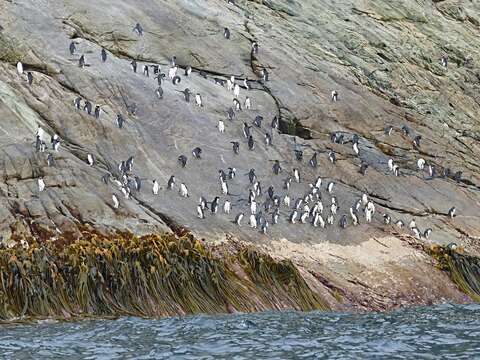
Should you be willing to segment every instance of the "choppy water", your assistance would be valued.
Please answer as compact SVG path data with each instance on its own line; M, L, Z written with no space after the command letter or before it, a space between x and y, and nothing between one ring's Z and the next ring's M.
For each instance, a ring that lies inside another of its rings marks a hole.
M147 320L136 318L124 318L116 320L93 320L70 323L44 323L24 325L0 325L0 358L15 359L168 359L398 359L480 359L480 305L442 305L437 307L408 309L389 313L361 314L274 312L218 316L197 316L156 320Z

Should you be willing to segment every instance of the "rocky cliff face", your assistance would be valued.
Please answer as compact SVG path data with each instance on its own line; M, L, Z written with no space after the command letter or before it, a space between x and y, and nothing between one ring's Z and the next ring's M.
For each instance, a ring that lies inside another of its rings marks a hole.
M209 241L244 241L264 248L273 255L287 257L314 274L324 274L323 285L331 295L348 288L352 303L374 298L380 308L413 302L427 303L443 297L460 301L461 296L454 287L438 287L445 275L436 272L423 253L405 241L413 234L407 227L413 218L422 234L428 227L433 230L426 242L463 244L470 252L478 253L480 194L480 127L478 118L480 4L468 1L404 1L393 4L388 1L235 1L235 5L223 1L21 1L0 2L0 174L0 230L6 244L22 234L39 237L80 236L80 225L88 225L100 231L129 229L138 234L187 230ZM324 229L288 221L295 200L307 194L318 175L323 179L321 190L325 221L330 211L331 197L325 186L332 181L339 208L333 224ZM250 214L248 170L253 169L265 193L257 198L259 208L270 222L272 209L263 209L269 185L282 200L287 192L292 198L291 208L280 206L279 224L270 226L266 235L246 225ZM362 208L358 214L360 225L354 227L348 211L365 192L376 208L372 223L366 223ZM235 120L227 120L227 109L233 106L233 92L226 89L226 82L233 74L241 87L239 100L243 107L247 96L253 101L250 110L235 111ZM122 180L118 164L133 156L134 163L128 174L131 193L127 200L114 179ZM209 201L220 196L220 211L200 220L196 208L201 195ZM167 76L162 83L163 99L154 92L159 86L150 66L150 77L143 76L143 65L158 65ZM251 124L258 114L264 118L261 127L251 127L255 149L250 151L243 135L243 123ZM236 178L227 180L230 195L223 195L218 171L236 167ZM46 152L35 151L35 134L39 125L45 130ZM181 82L175 85L168 79L171 57L175 56ZM85 100L102 107L99 119L83 110ZM300 169L300 184L293 181L289 190L284 189L285 180L295 168ZM402 229L382 223L384 212L407 225ZM50 138L57 133L61 142L59 152L51 149ZM184 199L177 193L181 182L187 185L190 197ZM221 208L227 198L233 204L230 216L222 213ZM388 170L389 158L399 166L399 177ZM279 159L283 172L274 176L271 166ZM246 213L242 227L232 221L239 212ZM332 132L342 135L345 143L331 143ZM201 93L204 107L194 106L194 94ZM190 88L193 98L187 104L181 91ZM159 195L152 195L152 179L159 181ZM279 131L269 127L275 115L280 119ZM307 162L317 152L318 166L312 169ZM344 230L337 224L344 213L349 224ZM137 22L145 29L142 37L132 30ZM185 168L178 166L178 155L188 156ZM175 174L175 189L167 190L167 180ZM240 142L240 154L233 154L231 141ZM358 156L351 147L355 133L358 137ZM134 175L143 181L139 191L133 187ZM46 190L38 192L38 177L44 178ZM193 159L192 149L201 147L201 159ZM121 129L115 121L118 113L126 119ZM83 108L76 110L72 102L80 96ZM303 150L303 161L296 161L294 150ZM225 121L225 133L217 131L218 120ZM266 133L272 135L271 147L263 142ZM23 62L24 74L18 74L15 64ZM369 165L365 176L358 172L362 164ZM269 81L262 81L262 69L268 70ZM114 208L112 194L118 196L120 207ZM338 102L331 101L331 91L338 91ZM329 151L336 154L336 164L329 162ZM88 153L95 157L94 166L88 166ZM77 48L72 56L68 50L72 40ZM47 166L48 153L53 155L54 166ZM421 157L427 165L419 171L417 163ZM253 41L259 44L258 53L251 53ZM129 66L134 59L138 64L137 74ZM228 40L222 34L226 26L232 34ZM441 56L448 56L448 67L441 65ZM450 208L456 207L456 217L447 216ZM190 76L183 75L187 66L194 68ZM101 49L106 49L107 61L101 60ZM26 72L33 74L33 83L29 85ZM428 164L436 169L433 177L428 172ZM394 131L389 135L383 130L390 125ZM78 67L83 54L87 65ZM251 90L243 87L246 78ZM420 144L413 144L419 134Z

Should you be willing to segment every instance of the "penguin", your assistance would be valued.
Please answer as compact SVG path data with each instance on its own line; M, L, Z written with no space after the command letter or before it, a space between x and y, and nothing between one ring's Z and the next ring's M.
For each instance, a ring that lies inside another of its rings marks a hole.
M173 85L178 85L181 81L181 77L177 75L175 75L172 80Z
M240 213L236 215L234 222L239 226L241 226L241 222L244 216L244 214L242 213Z
M335 90L334 89L331 93L331 101L333 102L337 102L338 100L338 92Z
M368 200L368 196L365 192L364 194L363 192L361 200L363 206L367 205L368 201L370 200Z
M45 187L45 183L42 177L40 177L40 179L39 177L37 181L38 185L38 189L40 193L41 192L44 191Z
M359 151L358 144L357 142L354 142L352 146L352 148L355 154L358 155L359 155Z
M252 151L254 150L255 143L252 135L250 135L250 137L248 139L248 146L249 150L253 150Z
M172 190L175 184L175 176L173 175L172 174L167 182L167 188L168 190Z
M290 208L290 202L291 204L290 196L287 194L286 194L283 199L283 204L288 208Z
M116 123L119 129L123 128L123 125L125 121L122 115L121 114L117 114L116 119Z
M295 210L290 214L289 219L290 223L294 224L296 223L296 219L298 215L298 214L297 210Z
M107 58L107 53L105 49L103 47L101 50L101 60L102 62L106 62Z
M87 153L87 161L89 166L93 166L95 162L94 156L93 155L89 153L88 155Z
M79 57L78 65L80 68L84 68L86 64L85 56L83 55L81 55L80 59Z
M17 72L20 75L22 75L24 71L22 62L18 61L16 66Z
M175 67L176 65L176 56L173 56L171 59L170 63L172 67Z
M463 173L461 172L463 171L457 171L453 176L453 180L457 182L461 182L461 178Z
M327 222L329 225L333 225L334 221L334 217L331 213L327 218Z
M136 35L143 36L143 32L144 32L143 28L140 23L136 23L135 27L133 29L134 32L138 34Z
M419 158L421 159L418 159L417 164L418 169L420 170L424 170L425 164L425 160L423 158Z
M345 229L347 225L347 217L344 213L344 215L342 215L341 220L340 218L339 224L342 229Z
M69 46L69 51L71 56L73 56L76 50L76 47L75 42L72 41Z
M449 209L448 211L448 215L452 220L456 215L456 209L457 208L453 207Z
M399 174L399 166L395 164L394 163L393 170L394 176L399 176L400 172Z
M420 239L421 238L421 234L418 228L416 227L415 227L411 229L417 239Z
M159 100L163 99L163 92L164 94L162 87L158 87L155 92L156 95Z
M213 201L212 200L210 209L212 214L216 214L218 210L219 197L217 197L219 196L215 197Z
M204 219L204 217L205 219L204 210L201 205L197 205L197 215L200 219Z
M257 228L257 220L255 215L253 214L251 214L250 217L250 227L253 228Z
M288 178L284 181L284 189L288 190L287 191L289 190L292 179L290 177Z
M383 214L384 224L389 225L391 223L391 219L390 215L387 214Z
M184 155L180 155L177 160L181 167L184 168L186 165L187 161L187 157Z
M234 94L235 98L239 99L238 98L240 94L240 86L237 84L235 84L234 87Z
M240 146L239 142L232 141L232 143L231 141L233 151L235 155L238 155L239 154L239 150Z
M253 123L256 127L261 128L262 123L263 119L263 117L259 115L258 114L255 118Z
M238 99L234 98L233 101L234 106L235 110L240 111L242 110L240 102L239 103Z
M198 147L197 147L193 149L192 152L193 157L197 159L201 159L201 157L202 149Z
M247 96L244 103L244 106L246 110L250 110L251 108L251 101L249 97Z
M176 75L176 73L178 69L178 67L177 66L173 66L169 69L168 74L169 79L173 80L173 79Z
M55 161L53 156L50 152L47 156L47 163L48 167L52 167L55 166Z
M185 184L183 183L180 184L180 188L179 190L180 196L184 197L186 197L184 198L189 197L188 190Z
M355 213L354 209L351 206L350 208L350 217L351 215L353 225L356 226L358 225L358 217Z
M225 27L223 33L224 38L228 40L230 39L230 31L229 29Z
M305 224L306 223L309 216L309 212L305 212L301 215L300 220L302 224Z
M336 155L334 151L330 150L328 153L328 157L331 163L334 164L335 164L336 160Z
M51 141L53 150L57 152L59 151L60 144L60 140L57 134L54 134Z
M265 144L267 147L272 145L272 138L270 134L269 133L265 133L264 137L265 141Z
M333 201L330 207L330 210L333 215L336 215L338 207L338 205L334 202Z
M228 178L231 180L233 180L235 178L236 174L236 168L232 167L229 167L228 170L229 170L228 174Z
M200 94L198 92L195 96L195 104L199 107L203 107L202 98Z
M316 151L310 159L309 162L309 166L313 168L316 168L318 164L317 158L317 154Z
M149 77L149 69L148 65L144 65L143 68L143 75L147 77Z
M251 53L255 55L258 53L259 46L257 42L255 41L253 41L251 45Z
M230 107L227 111L227 119L231 121L233 121L235 117L235 113L233 109Z
M369 165L365 163L361 163L359 170L359 173L364 176L366 175Z
M137 64L136 60L132 60L130 64L131 66L132 71L135 73L137 73Z
M94 111L94 115L95 119L97 119L98 120L100 116L101 111L101 107L98 105L96 105Z
M244 121L243 128L243 134L246 139L248 139L249 138L251 134L250 130L251 126L250 126L246 123Z
M85 103L84 107L84 111L86 111L88 115L91 115L92 109L92 105L90 101L86 100Z
M392 135L394 129L393 126L389 125L385 127L384 132L385 135L390 136Z
M446 55L442 55L440 61L442 66L446 69L448 66L448 56Z
M427 228L424 232L423 236L424 236L425 239L428 239L430 236L432 232L432 229L431 228Z
M398 228L403 228L404 224L402 220L398 220L395 224Z
M81 99L82 98L78 97L74 99L74 106L76 110L80 110L81 106Z
M250 86L248 81L246 77L243 82L243 84L247 91L250 90Z
M184 75L188 77L189 76L190 76L192 71L192 67L191 66L187 66L185 69Z
M158 184L157 180L154 179L153 182L152 191L154 195L158 195L159 188L159 184Z
M409 224L409 227L412 231L412 229L417 227L416 224L415 220L413 219L412 219Z
M229 200L225 200L223 208L224 213L226 214L230 214L231 208L231 202Z
M230 79L227 79L226 84L227 82L227 91L232 91L234 86L234 85Z
M420 146L420 144L422 137L421 135L417 135L413 140L413 143L416 148L419 148Z
M32 85L33 81L33 76L32 72L28 71L30 72L27 72L27 81L30 87Z
M368 208L365 209L365 214L366 222L370 223L372 220L372 215L373 215L371 210Z
M267 82L269 79L269 75L268 71L264 68L265 69L262 69L261 73L261 77L263 82Z
M334 182L329 182L327 186L327 189L328 193L332 194L331 193L333 192L334 184L335 186Z
M405 136L409 136L410 134L410 130L408 126L407 125L403 125L401 129L403 133Z
M282 168L281 168L279 160L275 160L274 163L274 164L272 168L274 174L277 175L281 172L282 172Z
M119 201L116 195L114 194L112 195L113 207L116 209L118 209L119 205Z
M220 133L224 133L225 131L225 125L223 121L224 120L218 120L218 124L217 127Z
M229 194L228 190L228 186L226 182L224 181L222 181L221 184L222 192L224 195L228 195Z
M391 157L387 162L388 167L390 171L393 171L394 163L393 159Z
M300 177L299 170L295 168L293 170L293 174L294 178L297 183L300 183Z
M277 116L274 116L274 117L271 122L271 128L274 129L278 129L279 127L279 121Z

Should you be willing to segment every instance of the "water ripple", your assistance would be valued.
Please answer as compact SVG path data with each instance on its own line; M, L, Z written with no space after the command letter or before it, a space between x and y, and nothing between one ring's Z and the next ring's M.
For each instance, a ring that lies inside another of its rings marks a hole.
M480 358L480 305L441 305L435 307L406 309L387 313L357 314L281 312L211 316L195 316L150 320L128 317L115 320L94 320L66 323L48 321L35 324L0 325L0 358L39 359L197 359L357 359L471 359Z

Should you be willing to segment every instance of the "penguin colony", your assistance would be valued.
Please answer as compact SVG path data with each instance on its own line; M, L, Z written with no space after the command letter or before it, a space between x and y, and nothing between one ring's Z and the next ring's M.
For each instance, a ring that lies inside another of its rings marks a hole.
M190 195L188 179L178 180L174 174L170 176L164 187L156 179L152 179L148 189L144 189L141 179L133 173L134 156L119 162L117 169L104 175L102 182L118 187L118 192L111 194L111 205L115 210L122 206L122 201L128 201L134 192L147 191L153 196L159 196L162 191L176 191L180 201L191 201L191 215L204 221L220 213L237 226L245 226L266 235L270 227L282 222L297 226L311 226L315 228L337 227L341 229L371 223L374 219L386 225L404 228L406 223L401 219L394 219L387 213L377 213L375 199L365 192L352 204L339 204L336 194L336 183L321 177L318 157L323 151L331 165L338 166L336 152L331 149L304 154L306 150L296 144L291 156L298 164L294 169L284 169L280 160L272 160L271 176L283 177L283 188L278 189L266 184L269 179L258 179L254 168L239 170L232 166L219 170L217 178L212 177L212 181L218 182L218 193L209 201L203 195L198 199L192 199ZM265 68L260 71L258 79L237 79L233 75L226 79L212 78L215 84L224 87L226 92L231 94L232 104L225 112L225 119L218 120L217 131L222 134L231 126L241 126L244 138L229 142L233 153L238 154L242 151L252 151L261 146L268 148L274 146L273 135L280 132L280 113L268 122L261 115L257 115L251 124L234 122L239 111L250 111L255 103L253 92L249 92L255 84L265 85L269 80L270 72ZM180 67L174 55L164 73L158 64L138 64L136 60L130 61L131 72L153 78L156 85L155 95L160 100L164 98L163 84L169 80L175 87L182 83L182 75L186 77L192 76L192 72L199 72L200 77L209 78L206 74L189 66ZM45 131L39 125L35 137L35 151L45 153L48 166L55 166L55 155L61 150L61 140L56 133L48 139ZM358 172L365 176L370 165L359 158L362 151L362 140L359 135L336 131L329 136L332 143L351 147L352 155L361 160ZM434 164L430 164L424 159L419 157L414 167L425 177L427 173L429 178L442 177L461 181L462 172L454 173L446 167L439 174ZM101 105L77 97L72 101L76 111L83 111L100 121L102 115ZM405 125L399 128L386 124L384 134L390 137L396 130L411 139L412 146L417 149L421 148L422 136L415 133ZM174 154L180 168L188 168L190 161L202 161L203 150L199 147L194 147L189 154ZM205 106L202 95L187 88L177 91L182 94L185 102L201 108ZM235 182L237 176L248 176L249 188L242 194L232 194L229 185ZM414 219L410 219L407 230L418 238L430 238L432 228L419 229ZM394 158L390 158L386 164L381 164L387 176L402 176L402 170ZM77 44L73 40L68 47L71 56L78 56L79 71L89 65L84 54L78 54ZM20 61L17 65L17 73L26 79L30 87L34 84L34 73L24 70L24 66ZM114 122L120 130L128 123L128 117L116 113ZM87 153L85 157L86 166L93 167L97 165L95 154ZM261 50L256 40L251 42L251 56L258 57ZM49 184L40 176L37 181L39 193L45 191ZM341 101L341 94L336 90L331 90L330 97L332 104ZM137 36L143 37L145 32L141 24L137 23L132 30ZM452 220L457 214L457 209L453 206L443 214ZM108 62L109 54L103 47L98 55L103 63ZM230 41L234 35L229 28L223 28L224 41ZM128 116L135 116L137 109L135 104L127 105ZM299 193L293 190L293 184L304 184L307 190ZM442 66L448 67L448 58L444 55L440 60ZM304 162L305 154L309 159ZM312 178L312 172L318 174ZM249 94L242 99L245 92Z

